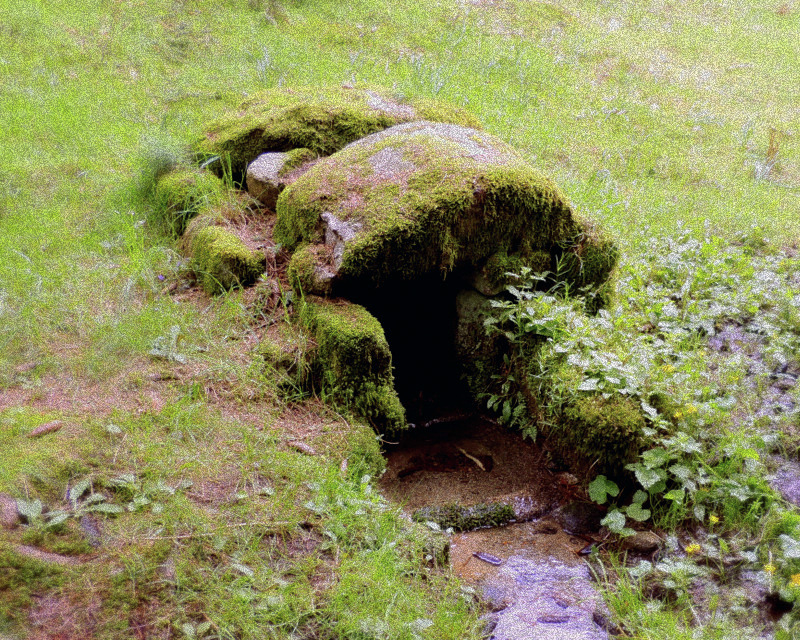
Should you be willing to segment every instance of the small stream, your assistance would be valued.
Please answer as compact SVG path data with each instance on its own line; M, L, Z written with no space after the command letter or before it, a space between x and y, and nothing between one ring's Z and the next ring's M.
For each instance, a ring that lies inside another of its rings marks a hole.
M574 498L575 479L570 475L556 470L540 447L487 418L476 416L446 421L415 434L414 440L387 452L387 471L379 482L385 496L412 514L421 509L455 504L462 508L500 503L513 506L515 521L503 526L481 528L452 535L450 556L452 567L463 580L475 588L491 612L486 617L487 630L495 640L607 640L608 613L581 555L598 529L602 513L596 506Z

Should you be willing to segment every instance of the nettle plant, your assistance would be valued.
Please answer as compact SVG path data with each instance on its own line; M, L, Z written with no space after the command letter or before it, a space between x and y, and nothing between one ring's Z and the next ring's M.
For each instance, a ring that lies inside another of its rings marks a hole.
M528 381L543 403L543 419L558 415L558 407L580 395L625 396L637 403L648 423L643 433L650 445L627 470L639 486L625 492L607 476L599 476L588 486L590 498L601 504L617 499L602 524L621 536L633 534L632 524L652 520L665 528L692 521L707 526L711 518L732 528L745 525L755 526L778 498L766 481L765 454L776 449L782 425L797 423L798 409L768 405L764 392L792 368L796 353L800 352L800 281L797 258L780 251L765 253L756 228L735 245L711 236L699 240L683 229L671 238L647 238L648 252L618 268L616 305L593 316L584 313L580 290L541 290L549 275L520 271L506 300L494 302L495 316L486 321L488 330L502 332L512 346L510 359L525 360ZM518 386L510 383L489 399L490 408L502 410L504 418L524 414ZM536 428L522 426L534 438ZM778 548L775 557L787 555Z
M68 508L45 510L43 503L38 498L32 500L16 499L18 512L25 517L29 525L56 529L70 518L79 518L87 514L95 513L110 516L147 509L157 514L164 510L164 502L177 492L193 486L191 481L182 481L172 488L161 480L153 481L143 481L134 474L126 473L100 483L90 478L84 478L69 487L66 493Z

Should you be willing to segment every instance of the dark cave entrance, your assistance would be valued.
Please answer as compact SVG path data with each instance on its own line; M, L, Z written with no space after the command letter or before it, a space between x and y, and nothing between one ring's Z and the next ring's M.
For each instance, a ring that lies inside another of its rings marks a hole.
M381 323L392 353L395 388L406 411L408 422L420 426L435 421L474 410L475 404L467 390L457 358L455 337L457 324L456 295L466 286L462 277L457 271L449 274L445 280L436 272L410 282L391 282L370 291L350 292L349 299L367 308Z

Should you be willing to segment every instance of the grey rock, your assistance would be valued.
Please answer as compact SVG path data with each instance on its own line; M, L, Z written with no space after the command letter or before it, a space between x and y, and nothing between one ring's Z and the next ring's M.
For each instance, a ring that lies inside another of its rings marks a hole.
M795 505L800 506L800 464L793 461L784 461L775 474L769 478L769 482L773 489L777 490L787 501Z
M552 517L557 521L566 532L575 535L582 535L597 532L600 528L600 522L605 515L605 511L593 503L578 501L573 501L562 506L554 512Z
M326 245L331 248L333 254L334 266L338 269L341 265L344 253L346 243L352 241L356 236L361 227L359 223L355 221L351 222L341 220L331 213L325 212L321 216L325 226L324 236Z
M247 168L246 181L247 190L250 195L258 200L268 208L274 210L279 195L285 186L280 173L289 158L288 153L274 152L260 154Z

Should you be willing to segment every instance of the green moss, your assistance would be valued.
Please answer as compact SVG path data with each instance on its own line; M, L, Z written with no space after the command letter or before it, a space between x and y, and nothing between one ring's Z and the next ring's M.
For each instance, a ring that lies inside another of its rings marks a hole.
M78 524L73 520L69 520L59 526L57 530L46 529L42 526L30 526L23 532L21 540L24 544L37 547L48 552L64 555L79 555L93 552L92 548Z
M490 504L480 504L468 507L455 504L421 508L414 512L412 519L418 522L434 522L444 529L451 528L455 531L466 531L483 527L496 527L506 525L516 517L513 506L502 503L492 503Z
M289 249L322 239L321 215L326 212L359 227L357 235L345 245L338 274L343 278L376 286L391 278L413 279L437 270L445 274L460 265L475 264L496 253L532 255L576 235L580 229L564 196L550 180L534 171L512 148L492 136L476 131L471 134L480 141L457 139L464 131L439 127L434 134L430 122L414 124L366 139L322 160L283 192L278 200L275 238ZM388 157L387 167L373 168ZM395 170L403 162L408 170Z
M310 356L312 374L323 398L341 406L366 419L378 432L394 432L406 428L405 415L393 386L391 354L380 323L363 307L345 302L335 302L307 298L299 306L299 320L308 330L316 343L316 350Z
M479 122L464 110L427 100L415 101L383 89L367 90L346 89L339 87L304 87L292 89L275 89L261 92L242 104L239 109L210 124L203 137L194 144L195 150L200 157L218 156L229 160L231 169L236 173L242 173L248 163L264 152L306 148L319 155L329 155L355 140L398 123L416 120L422 117L480 127Z
M269 376L279 392L286 397L295 397L309 384L306 359L307 341L300 331L291 325L283 324L275 335L266 336L259 345L256 352L264 361L269 370Z
M374 431L370 426L363 424L352 424L347 433L347 446L346 457L348 461L348 473L354 478L360 478L367 474L373 477L378 477L383 473L386 467L386 462L383 456L379 442Z
M493 313L492 300L475 291L466 290L459 293L456 298L457 323L455 336L456 354L461 365L461 374L473 398L477 399L481 404L485 403L484 396L496 383L496 378L503 369L503 356L508 350L508 342L500 332L487 332L485 321Z
M186 226L180 241L181 248L187 253L191 253L192 247L198 233L206 228L214 226L226 226L227 220L225 216L219 208L205 209L200 212L188 222Z
M582 220L579 232L562 245L563 252L558 262L557 275L559 280L570 284L571 291L585 296L587 311L593 313L609 304L614 294L613 280L610 276L619 259L619 252L613 240L599 225Z
M521 255L517 253L510 255L505 251L501 251L492 255L474 271L472 285L481 293L488 296L495 296L505 291L509 285L514 285L517 281L516 275L520 274L523 268L529 268L535 273L551 272L552 257L549 251L537 250L527 255Z
M591 470L593 474L604 474L614 478L624 475L624 465L634 462L645 445L644 429L646 424L638 404L628 397L618 395L607 398L597 395L586 395L572 398L564 404L550 422L553 426L547 428L548 441L565 460L571 464L574 470Z
M294 253L287 268L287 276L291 285L294 290L299 292L310 291L315 269L316 257L310 245L306 245L298 250Z
M188 221L203 208L217 204L221 201L225 192L224 184L218 177L207 171L188 168L178 168L161 177L157 183L154 194L154 204L155 216L171 232L176 236L182 234Z
M263 259L257 254L249 250L235 234L228 230L215 226L209 226L198 231L192 240L190 249L192 269L196 272L203 288L210 294L220 293L236 286L245 286L253 283L263 270Z

